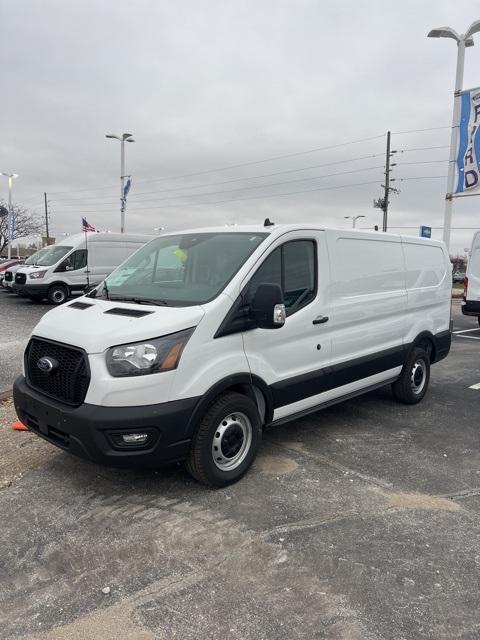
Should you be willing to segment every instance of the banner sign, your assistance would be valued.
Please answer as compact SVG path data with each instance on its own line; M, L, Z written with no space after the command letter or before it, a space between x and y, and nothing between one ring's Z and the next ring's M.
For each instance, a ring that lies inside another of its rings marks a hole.
M431 238L431 234L432 230L430 226L421 225L420 228L420 237Z
M459 93L461 104L460 112L459 135L458 152L456 161L458 178L455 193L476 191L480 189L480 88L477 88L463 91Z

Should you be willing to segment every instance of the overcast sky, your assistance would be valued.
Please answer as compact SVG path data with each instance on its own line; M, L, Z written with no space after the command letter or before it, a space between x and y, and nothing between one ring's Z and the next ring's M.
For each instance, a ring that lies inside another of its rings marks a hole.
M137 141L127 147L127 173L134 176L127 209L127 232L148 232L158 225L173 229L216 223L262 222L267 215L277 222L312 221L333 226L347 226L346 215L366 215L360 226L381 225L381 211L372 207L372 200L381 195L386 133L445 127L432 131L392 135L397 165L391 173L402 193L392 197L389 220L391 228L412 225L411 234L421 225L442 226L446 180L446 176L456 52L454 40L426 39L430 28L448 25L462 32L480 15L479 1L462 0L327 2L320 0L89 0L1 0L2 119L1 170L18 172L14 200L42 212L44 190L50 202L52 231L57 235L79 231L82 214L97 228L119 230L120 143L105 138L105 132L131 132ZM455 203L453 226L480 228L480 199L474 197ZM480 86L480 37L477 33L475 47L467 49L464 87ZM452 231L452 251L461 250L469 244L473 230ZM0 184L0 197L7 197L5 178ZM426 146L445 148L412 151Z

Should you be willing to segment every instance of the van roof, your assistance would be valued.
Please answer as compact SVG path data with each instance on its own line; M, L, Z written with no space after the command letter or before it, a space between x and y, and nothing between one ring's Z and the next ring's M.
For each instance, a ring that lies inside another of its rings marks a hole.
M87 243L97 242L107 240L114 242L141 242L145 243L157 236L144 234L127 234L103 232L88 232ZM74 246L83 243L85 240L85 233L81 232L82 233L73 234L62 239L54 244L61 245Z
M282 235L286 232L300 230L337 231L350 235L354 234L377 239L382 238L400 238L405 241L437 246L443 246L443 242L422 237L379 232L373 230L331 227L309 223L291 223L289 224L274 224L270 226L258 225L242 225L201 227L171 231L163 233L159 237L164 236L194 233L260 233L274 235Z

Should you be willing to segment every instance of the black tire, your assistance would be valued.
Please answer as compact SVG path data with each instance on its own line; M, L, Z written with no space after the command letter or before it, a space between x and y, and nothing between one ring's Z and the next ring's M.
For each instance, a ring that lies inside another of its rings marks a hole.
M393 393L396 399L401 402L407 404L415 404L421 401L425 395L428 388L430 377L430 361L428 353L420 347L415 347L411 352L403 368L399 379L392 384Z
M47 296L48 302L53 305L58 305L62 304L67 301L69 293L67 288L61 284L54 284L49 288Z
M234 392L226 392L215 400L209 407L197 427L192 439L189 453L186 460L186 467L189 473L198 481L212 487L223 487L238 481L248 470L255 458L261 439L261 422L256 405L251 399L244 395Z

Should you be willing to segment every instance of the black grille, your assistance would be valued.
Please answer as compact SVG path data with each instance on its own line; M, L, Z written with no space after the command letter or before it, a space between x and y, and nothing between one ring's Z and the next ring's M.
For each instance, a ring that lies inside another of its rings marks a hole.
M26 366L27 380L30 386L51 397L72 405L80 405L84 400L90 380L90 376L86 354L81 349L37 338L32 338L26 350ZM54 365L53 370L47 372L40 369L37 363L43 357L49 358Z
M15 283L18 284L25 284L26 282L26 274L24 273L16 273L15 276Z
M9 271L6 271L4 276L4 280L8 282L11 282L13 279L13 273Z

